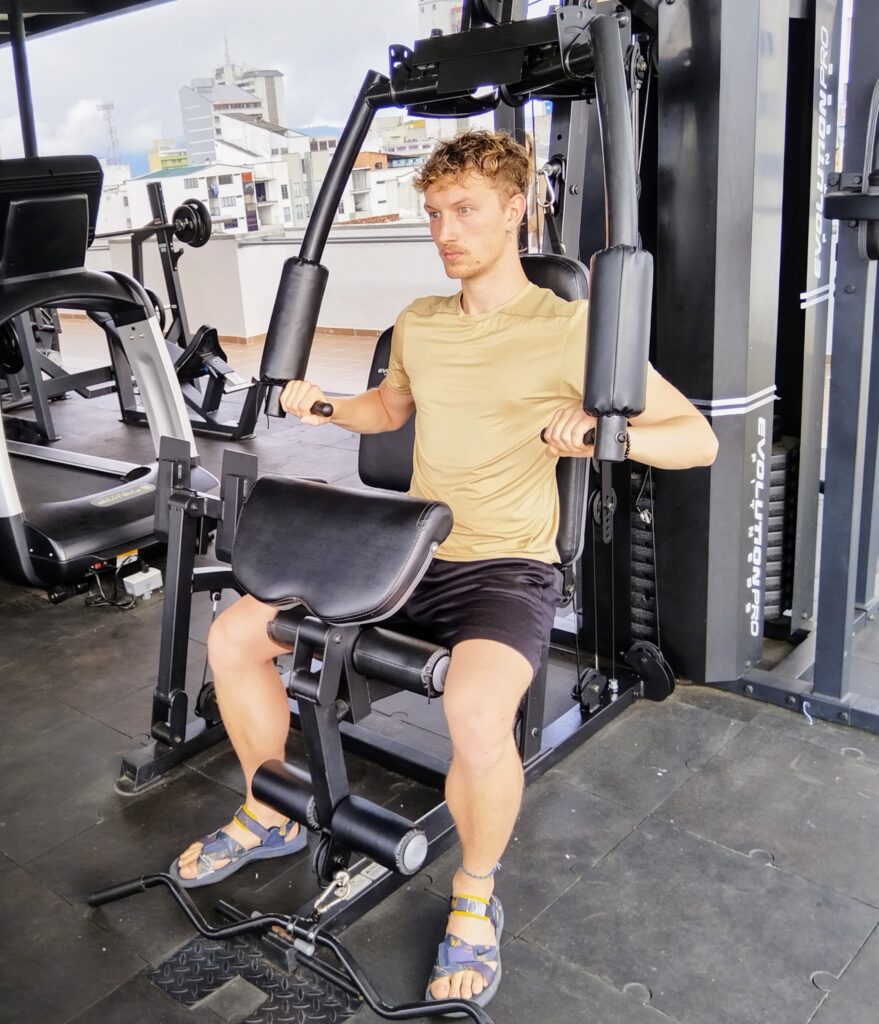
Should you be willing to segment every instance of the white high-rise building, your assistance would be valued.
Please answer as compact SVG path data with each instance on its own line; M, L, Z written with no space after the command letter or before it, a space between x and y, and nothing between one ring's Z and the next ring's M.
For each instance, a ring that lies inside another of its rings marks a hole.
M284 88L283 75L280 71L269 69L255 69L232 62L227 53L225 63L215 69L214 80L217 85L234 86L252 94L262 103L263 119L271 123L283 126L287 126L286 102Z

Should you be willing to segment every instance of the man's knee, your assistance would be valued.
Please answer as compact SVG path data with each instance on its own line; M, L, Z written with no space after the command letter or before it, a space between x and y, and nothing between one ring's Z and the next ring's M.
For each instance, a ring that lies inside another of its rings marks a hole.
M266 630L273 613L270 609L263 612L257 602L247 598L242 598L226 609L215 619L209 630L207 639L208 661L214 673L226 666L266 661L276 656Z
M478 685L446 691L443 699L446 719L452 744L454 757L474 770L487 770L495 766L503 757L511 742L516 706L508 701L487 700L484 693L480 694Z

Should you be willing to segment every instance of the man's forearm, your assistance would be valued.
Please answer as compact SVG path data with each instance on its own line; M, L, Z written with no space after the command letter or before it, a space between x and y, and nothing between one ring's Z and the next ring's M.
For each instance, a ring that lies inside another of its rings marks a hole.
M333 397L332 402L334 410L331 421L339 426L356 433L365 434L379 433L394 430L396 426L376 387L364 393L350 398Z
M717 440L707 421L703 417L684 416L674 418L655 424L638 426L637 422L629 426L630 447L629 456L631 460L662 469L680 469L711 465L717 455Z

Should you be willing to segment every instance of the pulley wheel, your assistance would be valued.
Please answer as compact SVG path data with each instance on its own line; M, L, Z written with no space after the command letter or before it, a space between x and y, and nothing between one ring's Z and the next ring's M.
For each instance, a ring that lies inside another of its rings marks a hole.
M149 288L145 288L146 293L152 303L155 310L159 325L162 332L164 333L166 324L166 314L164 306L156 292Z

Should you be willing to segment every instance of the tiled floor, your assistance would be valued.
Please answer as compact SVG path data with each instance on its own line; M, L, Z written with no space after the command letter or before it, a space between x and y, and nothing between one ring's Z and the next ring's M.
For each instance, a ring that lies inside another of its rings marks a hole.
M497 885L508 915L503 950L504 981L490 1011L497 1024L878 1024L879 1015L879 739L699 686L681 685L664 704L637 703L530 787ZM37 591L0 584L0 1018L6 1024L240 1024L254 1001L245 983L187 1010L159 989L147 974L191 937L194 931L165 894L146 894L93 911L84 903L88 891L115 880L165 868L186 843L221 824L240 799L241 779L227 743L213 747L173 771L160 786L136 798L122 798L113 789L120 754L145 742L159 649L160 594L129 612L86 607L81 597L54 607ZM459 852L453 848L344 933L346 940L387 1001L419 998L443 927L444 903ZM258 453L263 467L356 485L356 438L331 425L314 431L285 420L235 446ZM209 915L218 896L247 909L291 911L316 891L307 853L242 871L217 887L196 891L196 903ZM52 408L66 445L115 458L150 459L148 431L120 425L112 396L87 402L75 397ZM357 791L388 804L424 809L435 797L423 786L352 756L350 773ZM368 359L362 340L335 337L317 344L327 391L359 389ZM202 594L194 603L188 681L193 694L202 677L210 600ZM572 679L563 659L554 659L553 700L564 702ZM869 626L858 649L864 662L879 662L879 626ZM64 327L72 358L88 358L87 332ZM223 445L207 438L198 442L207 467L217 470ZM434 705L421 733L443 749L440 720ZM380 1019L360 1008L354 1024ZM289 750L302 755L295 733Z

